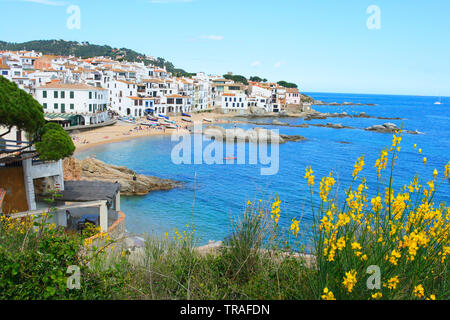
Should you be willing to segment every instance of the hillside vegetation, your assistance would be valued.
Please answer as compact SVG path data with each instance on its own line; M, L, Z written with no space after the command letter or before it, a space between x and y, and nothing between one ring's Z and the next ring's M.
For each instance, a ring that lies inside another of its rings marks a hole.
M0 50L12 50L10 51L26 50L30 51L33 50L50 55L58 55L67 56L71 55L83 58L87 58L97 56L101 56L110 57L114 59L132 62L143 62L147 65L151 64L160 67L164 67L170 72L177 75L190 75L184 70L176 67L170 62L160 57L159 57L154 61L146 59L146 55L127 48L116 48L106 45L98 45L85 42L80 43L76 41L54 40L34 40L22 43L11 43L3 41L0 41Z

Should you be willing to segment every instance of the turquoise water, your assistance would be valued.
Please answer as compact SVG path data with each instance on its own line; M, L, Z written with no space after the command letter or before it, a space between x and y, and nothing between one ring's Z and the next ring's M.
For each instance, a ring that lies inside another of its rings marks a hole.
M344 187L349 185L354 162L363 153L366 157L366 166L363 172L368 181L369 191L373 191L376 181L376 173L373 166L383 148L391 145L392 135L360 130L320 128L316 127L298 128L266 126L271 129L279 129L282 134L303 135L309 140L302 142L291 142L281 145L279 151L280 157L278 174L270 176L260 176L261 165L177 165L171 162L171 151L178 142L172 142L170 137L150 137L100 146L76 154L79 159L95 154L97 158L108 163L126 166L139 173L173 179L183 182L183 187L170 191L156 192L140 197L122 197L122 208L127 216L127 228L128 232L161 235L167 232L172 233L175 228L182 230L194 221L201 244L212 240L223 240L229 233L230 218L241 215L246 201L256 199L268 199L277 193L282 201L280 225L285 227L289 226L293 217L301 218L303 227L309 226L312 217L307 186L303 178L306 166L310 164L315 172L317 189L319 179L332 171L337 178L341 197ZM450 159L450 98L442 98L443 105L434 105L436 97L310 93L314 98L330 102L374 103L378 106L321 106L314 109L324 112L346 112L352 114L364 112L372 116L403 118L405 120L393 120L334 118L323 120L314 120L308 123L339 123L358 128L365 128L375 124L392 122L409 130L417 130L424 135L404 135L394 177L396 187L409 183L416 173L423 178L431 179L433 170L437 168L441 176L445 165ZM449 185L443 183L436 200L450 203ZM302 119L285 118L279 120L295 124L304 123ZM412 147L415 143L423 150L422 156ZM426 166L422 162L423 155L429 159ZM243 128L251 128L253 125L239 125Z

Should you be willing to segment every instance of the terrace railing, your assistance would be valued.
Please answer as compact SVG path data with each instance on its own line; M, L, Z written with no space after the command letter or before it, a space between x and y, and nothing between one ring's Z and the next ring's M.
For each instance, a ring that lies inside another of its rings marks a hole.
M97 208L96 211L99 217L99 224L102 232L108 232L108 218L109 214L107 205L107 201L100 200L102 201L96 201L80 203L73 204L69 205L61 206L54 208L54 214L53 221L56 225L61 226L66 226L66 210L73 211L85 208ZM16 219L24 218L32 216L39 217L46 211L42 209L41 210L37 210L19 213L9 215L11 218Z
M25 153L34 153L33 147L31 142L20 141L16 140L10 140L0 139L0 163L10 162L21 155Z

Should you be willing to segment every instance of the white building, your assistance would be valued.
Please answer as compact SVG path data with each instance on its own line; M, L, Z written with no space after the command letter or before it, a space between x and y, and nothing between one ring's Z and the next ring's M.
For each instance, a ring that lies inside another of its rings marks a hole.
M80 115L81 117L77 124L84 125L96 124L108 120L107 110L108 98L108 90L78 83L76 84L55 82L36 88L36 99L43 107L47 117L51 119L50 114L60 114L64 119L64 114ZM74 122L69 125L76 125Z
M108 103L111 109L121 115L126 116L135 116L133 109L132 111L133 101L127 97L137 97L137 85L134 81L118 80L113 79L106 84L106 88L108 91L109 99Z
M187 113L192 111L192 105L190 96L185 96L177 94L173 94L175 95L170 95L166 96L161 99L160 110L161 110L160 114L174 114Z
M209 109L211 105L212 101L211 102L211 97L212 91L211 93L212 86L211 88L211 83L208 76L203 73L199 73L193 77L194 81L194 98L193 100L194 110L198 111L205 110Z
M142 117L148 114L157 114L157 107L160 103L160 98L150 97L129 96L131 97L125 97L124 102L127 107L124 109L125 115L135 117ZM161 114L166 114L166 111L161 109Z
M248 99L246 94L244 93L224 93L216 99L216 107L222 108L224 112L238 112L242 113L248 109Z
M268 98L271 97L271 90L262 87L258 85L250 85L249 88L249 94L253 96L259 96Z
M273 106L271 102L271 98L270 97L256 96L252 96L248 98L248 107L251 108L251 107L258 108L268 113L273 111Z

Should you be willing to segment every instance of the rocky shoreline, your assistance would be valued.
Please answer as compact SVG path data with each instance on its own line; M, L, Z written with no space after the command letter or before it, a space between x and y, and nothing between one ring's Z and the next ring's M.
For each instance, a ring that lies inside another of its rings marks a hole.
M276 118L270 123L265 123L256 121L246 120L239 121L237 122L251 124L261 126L281 126L302 128L319 127L337 129L349 129L371 131L382 133L393 133L400 129L396 124L390 123L385 123L381 125L375 125L365 128L360 128L344 125L340 123L328 123L324 124L310 123L305 123L294 125L281 121ZM403 120L400 118L376 117L367 115L363 112L357 115L349 115L345 113L333 113L335 114L325 113L313 112L306 114L292 114L285 116L287 117L304 118L305 121L316 120L323 120L329 118L344 118L348 117L353 118L370 118L386 120ZM407 134L417 135L418 134L423 134L422 132L409 130L402 130ZM249 119L262 118L257 116L250 116Z
M339 113L323 113L315 111L311 111L309 112L300 112L296 113L282 112L275 114L250 114L244 117L250 119L266 118L304 118L305 121L316 120L323 120L329 118L369 118L381 120L404 120L403 118L395 117L378 117L369 115L364 112L360 112L359 114L349 114L345 112ZM278 121L277 119L273 121Z
M64 180L77 180L115 182L121 183L121 195L145 195L152 191L171 190L181 186L180 182L175 181L168 179L162 179L157 177L141 175L123 166L118 166L107 164L95 158L88 158L81 160L73 158L65 158L63 164ZM132 180L134 176L136 176L136 180Z
M360 112L359 114L351 115L347 114L346 112L338 113L328 113L312 112L305 116L305 121L308 121L316 119L338 118L370 118L382 120L404 120L404 119L396 117L377 117L368 115L364 112Z

